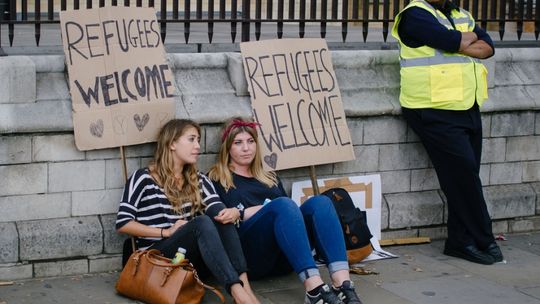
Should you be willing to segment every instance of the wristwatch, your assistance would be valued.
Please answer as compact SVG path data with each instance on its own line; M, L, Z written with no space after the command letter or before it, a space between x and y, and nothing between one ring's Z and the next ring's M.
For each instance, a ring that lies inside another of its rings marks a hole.
M244 214L245 208L243 204L239 203L236 207L238 210L240 215L239 220L242 221L243 221L244 217Z

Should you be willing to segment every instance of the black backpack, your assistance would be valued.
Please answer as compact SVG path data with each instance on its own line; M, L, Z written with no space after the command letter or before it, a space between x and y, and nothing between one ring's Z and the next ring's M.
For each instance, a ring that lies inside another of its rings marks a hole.
M350 264L358 263L370 254L373 250L370 241L372 236L367 223L366 211L362 211L358 208L356 208L348 192L342 188L332 188L322 193L322 194L330 198L332 201L338 215L342 228L346 246L348 259Z

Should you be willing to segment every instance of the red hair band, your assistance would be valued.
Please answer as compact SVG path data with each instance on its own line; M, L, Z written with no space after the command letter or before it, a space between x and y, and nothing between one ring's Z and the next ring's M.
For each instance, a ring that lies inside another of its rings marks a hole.
M257 126L260 126L260 124L256 122L247 122L235 119L236 120L233 120L231 124L227 127L222 136L222 142L224 142L227 137L232 130L236 128L243 127L248 127L254 129L256 129Z

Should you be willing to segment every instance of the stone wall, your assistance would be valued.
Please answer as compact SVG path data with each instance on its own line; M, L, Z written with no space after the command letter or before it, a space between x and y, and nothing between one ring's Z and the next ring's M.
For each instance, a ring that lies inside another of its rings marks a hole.
M106 271L120 268L121 245L124 238L116 233L114 227L115 216L123 185L119 148L81 152L75 149L70 100L62 56L12 56L0 58L0 181L0 279L16 279ZM383 195L382 218L383 238L426 236L436 239L445 237L446 204L426 152L401 117L398 99L399 87L399 67L396 51L335 51L333 60L354 145L356 161L316 166L318 177L381 174ZM484 149L481 173L486 197L496 233L540 230L540 51L536 49L499 49L494 57L486 61L490 72L490 99L483 108ZM218 132L221 123L232 115L250 115L249 96L241 65L240 55L236 53L214 54L168 54L180 94L176 99L176 117L190 117L203 125L201 171L208 171L218 150ZM153 144L126 147L127 166L129 172L146 165L152 156ZM293 181L308 179L308 169L293 169L279 172L288 190Z

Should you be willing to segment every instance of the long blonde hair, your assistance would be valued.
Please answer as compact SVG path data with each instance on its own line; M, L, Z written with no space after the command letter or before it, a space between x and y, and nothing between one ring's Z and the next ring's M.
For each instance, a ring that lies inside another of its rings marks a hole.
M149 169L157 184L164 189L165 193L173 208L178 214L182 213L182 205L191 201L192 205L191 213L193 214L204 208L201 197L199 187L199 181L196 164L184 164L180 178L175 177L173 154L170 146L190 128L195 128L200 135L200 127L196 122L185 119L173 119L166 123L161 129L158 135L156 148L153 161L149 164Z
M235 138L239 133L246 132L252 136L256 143L256 147L255 156L250 165L250 172L254 178L269 187L277 186L277 178L274 172L265 171L262 164L262 159L258 141L258 135L255 124L252 119L240 117L234 117L225 122L222 128L221 137L222 141L216 163L214 165L209 172L209 176L212 180L217 181L228 191L231 187L235 187L232 176L232 169L230 163L230 149Z

